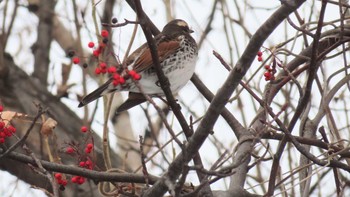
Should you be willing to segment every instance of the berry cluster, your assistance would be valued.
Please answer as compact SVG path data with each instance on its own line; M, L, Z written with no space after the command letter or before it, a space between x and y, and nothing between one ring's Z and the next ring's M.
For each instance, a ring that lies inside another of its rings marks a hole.
M258 51L257 55L257 59L260 63L261 62L263 61L263 56L262 58L263 53L260 51Z
M66 179L64 179L61 173L55 173L54 177L55 177L57 183L63 187L65 187L67 184L68 183Z
M140 80L141 79L141 75L136 72L137 71L131 70L129 71L128 72L129 77L130 76L135 80Z
M71 182L74 183L81 185L82 184L85 182L85 178L81 176L74 176L71 178Z
M85 161L80 161L79 163L79 167L85 168L89 170L92 170L93 168L93 163L89 158ZM84 183L86 179L85 177L79 176L74 176L71 178L71 182L74 183L79 184L79 185ZM91 143L90 145L92 145Z
M265 49L271 53L272 60L271 63L264 66L265 71L264 74L265 81L271 81L275 80L275 75L277 71L276 69L277 65L278 67L282 67L283 64L281 60L272 52L269 49L265 48ZM260 51L257 53L258 61L261 62L263 61L263 59L262 57L263 53L264 52Z
M113 74L113 82L112 82L114 86L118 86L119 84L122 85L125 83L125 78L120 76L118 73L114 73L116 74Z
M97 68L95 70L95 74L97 74L97 75L102 73L103 74L108 73L106 72L110 70L110 66L107 71L107 64L103 62L101 62Z
M137 71L132 70L128 70L124 73L123 74L119 74L116 70L112 70L114 71L109 73L113 73L113 82L112 82L114 86L123 85L124 85L127 79L132 78L132 79L137 81L141 79L141 75L136 72Z
M78 152L79 149L73 145L72 146L68 146L65 150L66 153L68 154L72 154ZM85 147L85 153L88 154L92 152L94 147L93 143L87 143ZM82 126L80 129L81 132L83 133L87 133L89 130L87 126Z
M8 138L12 136L16 131L16 128L8 122L6 123L7 122L3 119L1 117L2 112L4 108L1 104L0 106L0 144L4 143L6 138Z
M85 153L89 154L90 153L92 152L94 145L92 143L88 143L85 148Z
M94 144L92 143L87 143L84 147L84 152L80 151L81 150L77 144L72 143L65 149L65 153L69 154L73 156L77 156L79 161L77 165L80 167L90 170L92 170L94 166L94 164L89 155L88 154L92 153L94 149ZM85 183L86 179L85 177L79 176L74 176L71 178L71 182L73 183L80 184L78 185ZM82 126L80 129L81 132L85 134L86 132L88 135L87 139L91 137L91 133L89 128L86 126ZM90 141L92 140L87 140Z
M78 151L78 148L74 146L68 146L67 148L66 146L65 152L68 154L72 154ZM86 145L85 152L87 153L91 153L91 152L93 148L93 144L90 143ZM82 126L80 129L81 132L84 133L88 132L89 130L87 126Z
M95 69L95 74L97 75L101 74L105 74L107 73L112 75L113 77L113 84L114 86L121 85L125 84L125 81L131 77L132 79L137 81L141 79L141 75L136 72L136 71L132 70L128 70L123 68L119 68L118 66L111 65L107 65L107 63L105 62L100 62L96 68ZM97 48L93 50L93 55L97 58L99 57L105 48L106 45L108 41L109 32L106 30L102 30L101 33L101 37L103 37L103 42L99 44ZM94 48L96 43L90 42L89 41L88 46L90 48Z
M269 65L265 65L264 67L266 71L264 72L264 76L266 81L273 81L275 79L276 67L277 66L272 66L272 67Z
M103 74L107 74L112 75L113 82L112 83L114 86L123 85L125 84L126 80L131 78L133 80L137 81L141 79L141 75L134 70L129 70L120 66L113 65L109 65L105 62L101 61L95 69L95 71L94 71L96 75ZM105 51L108 41L109 33L106 29L101 31L102 42L98 43L97 47L94 42L88 42L88 47L92 49L93 49L92 54L99 61L103 58L99 56ZM76 56L74 51L69 51L68 56L72 58L72 62L75 64L79 64L81 59L77 56ZM85 63L83 66L85 69L88 65Z
M106 46L106 44L108 41L109 32L106 30L102 30L101 32L101 36L103 39L101 43L99 43L98 48L93 51L93 55L96 57L100 57L99 56L103 51ZM75 52L73 51L69 51L68 55L71 59L72 57L72 62L75 64L79 64L80 62L80 58L77 56L75 56ZM94 48L95 44L96 43L90 42L88 44L89 49L90 48ZM86 67L85 64L84 67Z
M93 56L97 58L101 55L105 48L107 43L108 43L108 39L109 33L107 30L102 30L101 32L102 42L100 42L97 48L95 48L93 47L96 45L92 42L89 42L88 45L89 48L93 48L95 49L93 51Z
M79 166L83 168L85 168L91 170L93 169L93 162L89 159L85 160L87 161L83 161L79 162Z
M264 67L266 71L265 70L264 76L266 81L271 81L275 80L275 75L277 71L276 66L277 68L277 66L281 68L283 67L283 63L275 56L274 55L272 61L271 65L265 65Z

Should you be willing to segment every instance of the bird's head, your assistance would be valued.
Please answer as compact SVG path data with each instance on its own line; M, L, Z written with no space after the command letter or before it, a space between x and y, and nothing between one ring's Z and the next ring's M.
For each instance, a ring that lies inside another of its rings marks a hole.
M183 20L179 19L176 19L171 21L163 28L162 33L164 34L171 35L169 34L183 33L188 34L193 33L193 30L190 29L187 23Z

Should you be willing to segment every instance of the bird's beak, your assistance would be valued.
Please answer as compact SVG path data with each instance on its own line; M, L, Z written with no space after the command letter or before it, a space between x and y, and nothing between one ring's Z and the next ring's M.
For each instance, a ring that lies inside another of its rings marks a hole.
M193 33L194 32L191 28L189 31L189 33Z

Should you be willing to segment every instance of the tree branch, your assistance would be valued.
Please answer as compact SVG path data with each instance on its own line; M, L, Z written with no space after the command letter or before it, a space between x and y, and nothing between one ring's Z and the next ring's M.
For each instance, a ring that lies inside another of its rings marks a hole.
M183 162L188 163L191 159L198 151L209 134L218 117L235 89L249 68L262 44L274 30L288 15L294 11L306 1L304 0L297 0L293 6L291 6L284 4L258 29L251 39L246 49L237 63L234 69L230 73L223 86L221 87L211 103L206 113L196 131L191 138L186 146L187 153L185 159L183 154L178 155L173 163L169 166L168 170L156 184L145 193L146 196L162 196L166 192L168 188L166 184L167 181L174 182L181 173Z

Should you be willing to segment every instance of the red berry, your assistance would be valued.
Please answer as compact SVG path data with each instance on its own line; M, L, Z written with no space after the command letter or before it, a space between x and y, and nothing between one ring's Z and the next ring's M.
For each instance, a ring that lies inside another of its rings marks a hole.
M119 79L121 78L119 74L118 73L114 73L113 76L113 80L119 83Z
M94 147L92 143L90 143L86 145L86 148L91 149Z
M12 136L12 132L10 130L6 129L5 131L4 129L4 133L5 133L7 137L11 137Z
M86 126L82 126L81 128L81 132L85 133L86 131L87 133L88 129Z
M274 76L272 75L273 74L268 71L267 70L264 74L265 80L268 81L274 79Z
M6 136L5 132L0 132L0 138L5 138Z
M74 65L75 64L79 64L80 62L80 61L79 57L74 57L73 60Z
M0 130L2 130L5 126L5 122L1 121L0 124Z
M92 162L89 160L88 159L85 163L85 166L90 169L92 169Z
M0 143L4 143L5 142L5 138L0 137L2 138L0 138Z
M95 70L95 74L97 74L97 75L101 73L101 69L100 68L96 68Z
M89 154L90 152L91 154L92 149L86 148L85 149L85 153Z
M136 71L132 70L131 70L127 73L131 76L134 76L136 73Z
M264 75L266 78L271 77L271 73L269 72L265 72Z
M9 131L13 133L17 132L16 131L16 128L14 126L10 125L7 127L8 131Z
M66 153L71 154L75 152L75 150L71 147L67 147L66 149Z
M258 56L258 60L259 62L263 61L263 60L262 56Z
M3 110L3 106L1 104L0 106L0 112L4 111Z
M125 80L122 76L119 80L119 82L121 85L125 83Z
M79 176L73 176L71 179L71 180L73 183L77 183L79 178Z
M61 180L62 178L62 174L61 173L57 173L54 175L57 180Z
M83 184L85 182L85 178L83 177L79 177L77 181L78 184Z
M89 48L93 48L95 44L93 42L89 42L88 45Z
M101 36L105 38L108 37L109 33L107 30L102 30L101 32Z
M101 69L101 73L105 74L106 72L107 74L107 70L108 69L105 68Z
M136 73L132 76L134 80L140 80L141 79L141 75L137 73Z
M115 86L119 85L119 80L115 80L114 78L113 83L114 87Z
M270 70L271 69L270 65L266 65L263 67L267 70Z
M116 74L113 74L113 79L118 80L121 78L119 74L118 73L114 73Z
M100 63L100 68L103 69L105 69L107 66L107 64L103 62Z
M67 184L67 180L60 180L57 182L61 185L66 186Z
M93 52L93 56L98 57L100 55L100 51L98 50L94 50Z
M260 51L258 51L257 56L262 56L262 52Z
M83 167L87 164L83 161L81 161L79 164L80 167Z
M115 73L117 70L115 66L112 66L108 68L108 73Z

